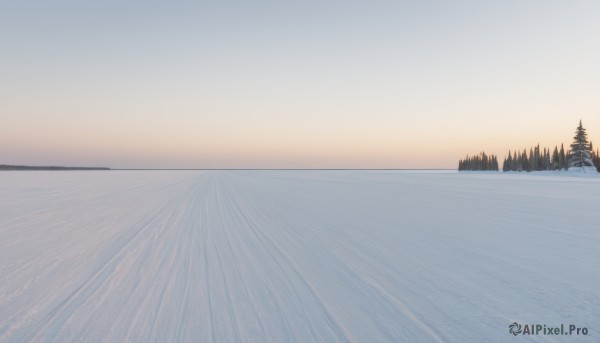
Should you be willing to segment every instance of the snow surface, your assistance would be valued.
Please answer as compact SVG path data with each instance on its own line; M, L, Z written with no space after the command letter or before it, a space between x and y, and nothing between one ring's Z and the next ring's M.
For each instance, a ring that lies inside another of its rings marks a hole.
M353 171L105 171L1 172L0 177L0 342L93 342L169 342L300 341L413 342L600 341L600 179L523 174L467 174L451 172ZM514 321L524 324L573 324L589 328L588 337L510 336L507 326Z

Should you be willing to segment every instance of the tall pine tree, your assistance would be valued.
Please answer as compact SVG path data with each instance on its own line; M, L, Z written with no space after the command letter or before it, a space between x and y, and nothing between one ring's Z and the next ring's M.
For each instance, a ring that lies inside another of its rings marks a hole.
M569 155L571 165L575 167L579 167L592 166L590 146L587 140L587 134L585 129L583 128L581 120L577 128L573 143L571 145L571 151Z

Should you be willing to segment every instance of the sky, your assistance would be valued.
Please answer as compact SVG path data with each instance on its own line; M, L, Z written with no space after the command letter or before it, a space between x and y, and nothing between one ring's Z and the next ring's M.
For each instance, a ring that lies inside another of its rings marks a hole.
M85 1L8 0L0 2L0 164L103 166L115 168L456 168L458 158L484 150L502 157L511 149L540 145L569 144L581 118L591 140L600 143L600 1L310 1Z

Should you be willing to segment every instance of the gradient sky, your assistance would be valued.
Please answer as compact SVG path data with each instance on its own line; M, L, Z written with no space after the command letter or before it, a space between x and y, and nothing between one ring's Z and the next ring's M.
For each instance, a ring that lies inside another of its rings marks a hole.
M0 2L0 164L57 165L99 165L117 168L453 168L462 156L483 150L503 156L508 150L537 144L550 145L569 143L580 117L591 138L600 147L600 1L590 1L172 1L7 1Z

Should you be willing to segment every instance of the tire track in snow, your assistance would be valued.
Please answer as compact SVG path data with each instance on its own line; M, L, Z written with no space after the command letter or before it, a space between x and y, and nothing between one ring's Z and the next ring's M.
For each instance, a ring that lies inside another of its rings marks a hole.
M231 224L227 226L223 224L223 230L222 230L231 260L231 266L233 269L234 273L228 273L229 275L238 276L240 280L230 280L230 283L235 284L239 281L240 288L244 299L247 300L251 299L248 283L239 265L242 261L256 258L250 253L248 253L248 248L252 244L247 240L241 240L246 229L235 213L235 208L231 206L232 202L227 184L219 181L220 188L217 196L219 200L216 203L220 204L222 209L228 209L225 211L216 211L215 213L220 213L222 218L228 218ZM263 337L267 337L267 332L258 312L256 304L252 304L249 308L252 313L255 322L258 326ZM262 270L255 265L255 271L262 274ZM237 240L241 241L235 246L231 243ZM231 295L228 298L231 304ZM242 337L242 335L237 336Z
M308 302L299 292L298 285L294 282L294 278L290 276L283 264L279 262L276 255L270 250L269 243L265 241L262 234L259 234L251 221L247 218L247 214L240 210L240 199L244 199L238 194L233 194L231 187L226 187L224 194L228 197L228 201L232 206L232 215L235 215L241 226L244 226L237 232L241 235L245 233L244 240L246 243L248 253L245 257L253 261L257 273L261 275L263 281L271 293L278 316L283 319L282 324L285 324L285 328L287 340L291 340L294 337L304 337L297 334L297 324L300 319L307 323L311 323L316 314L312 313L307 315L308 310L303 305ZM304 315L298 319L298 313L289 313L285 306L289 307L290 295L294 296L296 304L302 307ZM277 286L275 281L280 278L291 294L287 294L285 298L276 295L281 291ZM320 337L313 324L309 326L311 337L316 340ZM273 265L276 272L275 274L266 274L264 271L267 264ZM259 246L254 246L248 243L255 239ZM264 255L265 251L269 258L265 262ZM253 313L258 311L254 308L260 304L254 304Z
M292 258L283 251L282 247L277 244L269 237L258 230L259 225L254 221L254 217L243 204L243 198L239 193L234 196L231 195L231 190L224 190L229 196L229 203L238 211L239 215L243 218L247 228L251 230L261 243L274 262L278 265L282 275L287 275L286 270L291 270L296 278L310 293L312 297L319 305L321 309L326 316L329 326L332 330L338 334L338 338L350 342L350 336L341 323L336 318L334 313L327 304L321 297L318 292L314 287L301 272L299 268ZM295 285L294 280L288 279L291 285Z
M45 334L45 339L52 339L57 334L60 327L71 316L77 311L77 309L85 299L90 297L103 283L107 281L107 278L121 261L122 256L129 252L124 249L144 232L150 229L152 221L145 225L122 245L118 248L116 253L105 262L82 284L76 289L65 299L54 307L51 311L33 325L35 331L28 335L25 341L33 340L44 332ZM49 334L44 331L52 327L56 328Z
M158 226L161 219L161 213L168 211L167 219L167 223L170 222L175 215L177 207L181 206L186 200L187 195L194 192L189 191L186 196L179 198L177 205L173 208L173 204L168 204L157 214L144 221L139 230L135 231L126 238L122 239L116 249L109 253L105 253L105 256L92 274L87 277L85 281L70 293L66 298L56 305L44 315L38 315L38 319L29 324L28 333L24 333L23 341L30 341L37 340L44 334L44 341L50 341L54 339L69 318L75 315L79 307L91 297L104 284L109 281L109 277L128 254L132 245L140 244L138 240L146 233L151 232Z
M222 215L220 223L214 226L213 229L221 228L220 232L222 236L218 242L217 239L212 241L216 259L219 269L219 273L218 274L222 283L226 305L229 316L229 320L233 330L233 334L236 342L239 342L241 338L239 334L240 330L236 311L234 310L230 287L234 285L229 285L227 279L228 272L224 267L222 248L231 247L224 231L230 228L222 226L222 222L223 208L216 207L214 214ZM213 179L215 190L215 197L214 202L219 205L222 201L222 186L218 175L214 175ZM233 253L230 249L229 253Z

